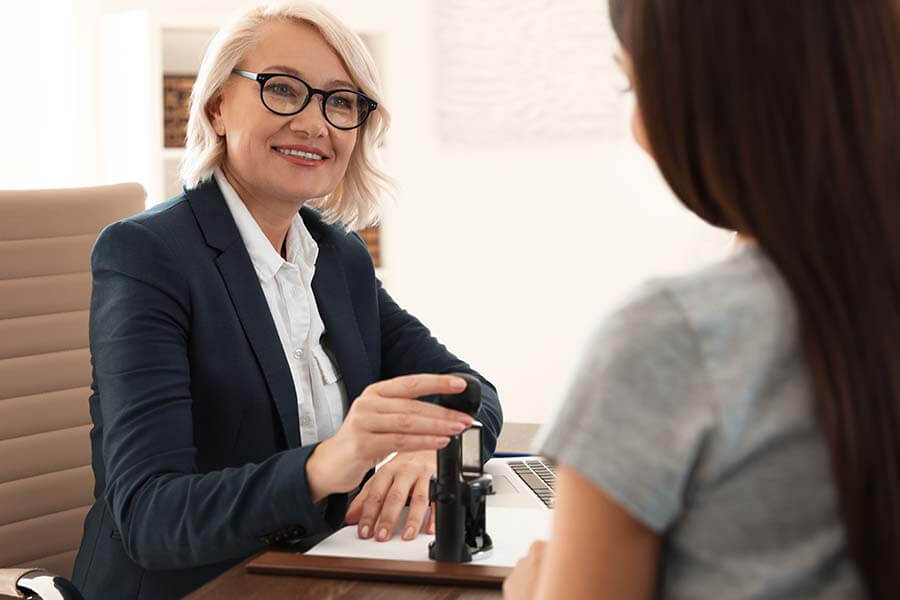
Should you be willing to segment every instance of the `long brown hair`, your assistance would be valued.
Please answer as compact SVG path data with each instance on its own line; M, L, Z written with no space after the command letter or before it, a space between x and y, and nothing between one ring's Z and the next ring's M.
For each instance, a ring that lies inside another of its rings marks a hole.
M873 598L900 598L900 255L900 2L889 0L609 0L614 23L633 62L635 89L652 153L668 183L683 203L703 219L753 237L784 277L795 299L817 413L826 439L850 552Z

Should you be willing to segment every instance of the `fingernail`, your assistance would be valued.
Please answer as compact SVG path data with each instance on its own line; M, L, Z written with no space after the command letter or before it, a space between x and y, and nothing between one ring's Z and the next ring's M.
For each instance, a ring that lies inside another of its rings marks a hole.
M383 541L387 539L388 535L388 531L386 528L382 528L378 533L378 539Z
M413 538L415 533L413 527L408 527L405 532L404 534L404 538L408 540L412 539Z
M361 538L368 538L369 534L369 527L367 526L363 526L360 531L360 534Z
M450 384L451 389L460 391L466 388L467 382L463 379L455 377L451 379Z
M436 437L435 440L436 445L441 448L444 447L449 444L450 440L449 438L445 437Z
M452 424L451 429L454 434L458 434L465 430L468 427L463 423L456 423Z

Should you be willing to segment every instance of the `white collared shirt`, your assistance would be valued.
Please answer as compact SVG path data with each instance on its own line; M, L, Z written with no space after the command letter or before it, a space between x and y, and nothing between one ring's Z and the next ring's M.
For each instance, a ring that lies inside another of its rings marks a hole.
M274 248L220 169L216 169L214 175L247 249L267 302L289 365L297 397L301 444L309 445L333 436L342 423L348 407L346 390L336 364L321 343L324 327L311 286L319 247L306 228L299 214L295 215L285 238L286 260Z

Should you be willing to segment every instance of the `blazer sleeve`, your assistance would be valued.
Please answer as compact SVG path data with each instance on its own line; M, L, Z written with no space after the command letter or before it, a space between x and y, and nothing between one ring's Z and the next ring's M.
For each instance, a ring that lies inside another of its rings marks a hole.
M494 453L503 422L502 411L496 389L490 382L453 354L435 338L424 324L397 304L383 287L381 281L377 281L378 300L381 326L381 375L383 379L414 373L446 373L459 372L471 374L481 381L482 402L477 418L483 425L483 456L486 461Z
M279 453L258 464L203 473L195 471L189 348L191 329L190 289L183 264L163 239L142 222L126 221L111 225L99 237L91 256L93 280L90 331L95 396L99 396L99 432L105 481L103 496L130 558L146 569L184 568L246 556L270 544L337 528L343 520L343 503L328 503L328 509L312 503L305 475L305 463L315 446L300 447Z

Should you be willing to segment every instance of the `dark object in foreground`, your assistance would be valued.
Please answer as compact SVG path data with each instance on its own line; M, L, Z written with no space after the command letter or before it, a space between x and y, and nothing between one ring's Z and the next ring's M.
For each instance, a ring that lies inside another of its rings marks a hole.
M429 499L433 503L435 512L435 539L429 546L429 558L436 561L461 563L470 561L478 554L493 549L492 541L486 530L486 497L493 494L492 476L483 472L481 425L477 422L470 429L453 437L447 446L437 451L437 475L430 480ZM467 381L467 387L459 394L436 396L435 403L476 417L481 405L481 388L479 379L467 374L453 374Z

